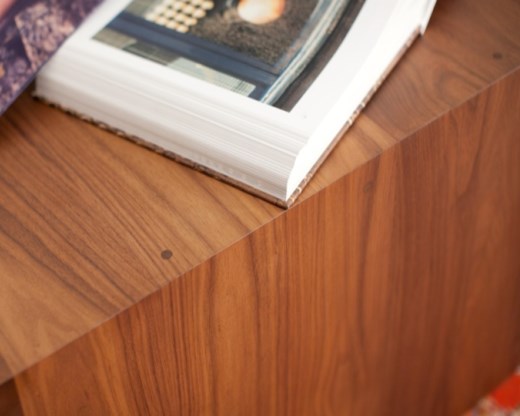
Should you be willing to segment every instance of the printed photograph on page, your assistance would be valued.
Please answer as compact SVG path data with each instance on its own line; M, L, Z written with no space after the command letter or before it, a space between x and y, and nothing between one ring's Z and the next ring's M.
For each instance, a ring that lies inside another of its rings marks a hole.
M276 105L290 89L291 85L302 78L321 52L330 42L330 38L338 28L343 36L351 25L364 0L135 0L100 32L95 35L96 40L197 78L268 104ZM315 69L310 74L314 78L320 72ZM326 60L321 59L321 65L326 64ZM313 80L304 80L307 84Z

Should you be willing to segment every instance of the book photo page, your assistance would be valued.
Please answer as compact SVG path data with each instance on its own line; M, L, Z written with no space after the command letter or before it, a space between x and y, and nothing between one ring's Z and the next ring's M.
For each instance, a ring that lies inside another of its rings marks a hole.
M134 0L122 12L93 38L99 41L165 66L268 104L276 104L296 78L305 73L306 68L320 50L343 17L348 16L352 22L364 0L340 0L332 2L323 0ZM346 28L342 25L343 37ZM313 77L310 70L307 77Z
M433 0L105 0L47 64L37 78L35 96L142 145L279 205L291 206L334 146L405 52L425 29L434 6Z

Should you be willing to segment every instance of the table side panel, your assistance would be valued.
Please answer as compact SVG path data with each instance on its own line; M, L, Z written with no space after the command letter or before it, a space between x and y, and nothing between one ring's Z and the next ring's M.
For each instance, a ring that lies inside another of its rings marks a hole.
M459 415L515 368L520 359L520 146L518 125L520 78L519 70L368 163L293 208L161 290L20 375L16 380L26 415L109 414L169 414L400 415Z

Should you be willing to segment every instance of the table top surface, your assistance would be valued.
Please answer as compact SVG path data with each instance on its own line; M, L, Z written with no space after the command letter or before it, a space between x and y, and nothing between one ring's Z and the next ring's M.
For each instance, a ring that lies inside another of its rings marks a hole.
M275 206L31 99L26 93L0 120L0 384L44 358L220 252L258 228L287 212ZM471 0L449 1L439 1L425 36L417 40L311 181L291 211L337 180L448 112L520 67L520 3L514 0Z

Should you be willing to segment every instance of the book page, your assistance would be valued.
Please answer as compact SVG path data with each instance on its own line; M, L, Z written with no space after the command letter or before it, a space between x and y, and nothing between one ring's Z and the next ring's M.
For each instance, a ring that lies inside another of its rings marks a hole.
M320 0L135 0L103 29L95 35L94 39L172 69L265 103L275 105L279 102L294 103L295 99L289 100L284 96L296 79L305 73L309 65L318 54L338 23L347 14L352 22L364 0L339 0L334 2ZM318 71L314 70L308 74L316 77ZM346 29L342 26L342 37ZM305 91L296 91L301 95Z

